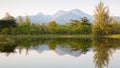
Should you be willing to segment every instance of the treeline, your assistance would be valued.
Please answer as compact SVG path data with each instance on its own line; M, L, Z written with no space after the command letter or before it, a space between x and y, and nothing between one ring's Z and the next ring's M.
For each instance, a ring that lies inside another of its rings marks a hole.
M84 17L79 20L70 20L72 21L66 24L62 25L61 25L55 22L56 21L51 21L47 24L33 24L30 20L28 16L26 16L26 20L24 21L22 17L20 15L18 19L19 20L17 20L8 13L7 12L4 18L0 20L0 34L3 35L29 35L46 34L92 34L96 36L100 36L112 34L120 34L120 24L115 18L111 18L109 15L109 10L106 6L105 7L103 2L100 2L96 7L94 15L95 20L94 20L93 24L89 22L88 18L86 17Z
M7 13L4 18L0 20L0 25L1 23L0 28L0 34L13 35L29 35L44 34L91 34L92 32L92 25L86 17L84 17L79 20L71 20L71 22L67 23L69 24L61 25L57 24L55 21L51 21L47 24L33 24L30 20L28 16L26 16L26 20L24 21L22 17L20 15L17 21L9 14Z

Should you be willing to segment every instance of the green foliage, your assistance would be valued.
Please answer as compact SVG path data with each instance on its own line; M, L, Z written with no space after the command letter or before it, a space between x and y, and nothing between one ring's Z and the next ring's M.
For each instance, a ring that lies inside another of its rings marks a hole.
M24 21L23 21L21 16L20 15L18 22L19 26L15 27L17 28L12 28L11 31L7 32L6 33L6 34L21 35L27 35L31 34L29 35L38 34L91 34L92 30L91 31L92 27L91 29L92 26L87 19L88 18L85 18L85 22L83 19L79 20L73 20L68 24L64 25L60 25L56 24L56 22L55 21L51 21L47 24L26 24L26 21L24 24ZM1 28L5 27L3 28L9 28L10 25L9 24L11 23L6 23L3 21ZM4 27L3 24L6 24ZM7 24L8 26L6 26Z
M0 20L0 27L1 29L4 28L16 27L16 23L15 20Z
M13 17L8 13L6 13L5 17L1 20L0 21L0 29L1 33L7 34L10 33L10 30L15 27L17 27L17 24L15 18Z
M116 18L113 18L111 22L110 23L111 29L112 27L111 34L120 34L120 25L118 21L117 22Z
M73 33L80 34L91 34L92 30L91 26L92 27L91 23L89 23L89 20L85 17L84 17L79 20L71 20L70 24L68 25L70 25L70 29L72 29L72 33L75 34Z

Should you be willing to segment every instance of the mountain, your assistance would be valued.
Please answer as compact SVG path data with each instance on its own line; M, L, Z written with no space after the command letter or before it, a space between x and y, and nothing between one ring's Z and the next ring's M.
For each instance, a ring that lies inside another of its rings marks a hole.
M91 21L93 21L93 17L90 15L86 13L85 13L78 9L73 9L75 10L67 11L61 10L52 15L45 15L42 13L41 12L35 15L29 16L30 20L32 21L30 22L37 23L47 23L52 20L54 20L59 24L64 24L70 22L72 20L80 20L80 18L85 17L86 17ZM25 20L25 17L22 18Z
M43 23L47 23L52 20L56 21L58 24L64 24L70 22L72 20L80 20L80 18L85 17L87 17L91 23L94 19L94 17L93 16L83 12L81 10L77 9L72 9L74 10L68 11L61 10L56 12L55 14L51 15L46 15L40 12L38 14L29 16L30 19L32 23L39 23L39 24ZM112 18L115 17L120 23L120 16L111 16ZM25 17L22 18L25 20ZM18 18L17 17L17 19L18 19Z
M71 21L72 20L80 20L80 18L85 17L87 17L91 22L93 19L94 18L90 15L79 10L79 9L76 9L66 12L63 13L62 11L62 14L57 17L54 18L53 20L54 20L58 23L59 23L63 24ZM55 14L60 14L61 12L60 11Z
M114 16L117 20L118 21L120 22L120 16Z
M81 11L78 9L73 9L75 10L71 10L70 13L72 13L80 17L81 18L82 17L86 17L91 20L93 20L93 16L90 15Z
M52 14L53 18L56 18L67 13L66 11L62 10L61 10L57 12L53 15Z
M29 16L30 19L32 23L46 23L50 21L51 20L52 20L51 16L49 15L45 15L42 13L38 13L38 14L31 16ZM22 18L25 20L25 17Z

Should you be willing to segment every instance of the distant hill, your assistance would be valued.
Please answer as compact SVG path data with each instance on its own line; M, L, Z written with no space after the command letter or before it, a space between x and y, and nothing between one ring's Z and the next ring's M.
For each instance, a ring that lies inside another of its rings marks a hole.
M118 21L120 22L120 16L114 16L117 20Z
M43 23L47 23L52 20L56 21L58 24L64 24L70 22L72 20L80 20L80 18L85 17L87 17L91 23L94 19L94 17L93 16L83 12L81 10L77 9L72 9L74 10L68 11L61 10L52 15L44 15L43 13L39 12L38 14L29 16L30 19L32 23L39 23L39 24ZM111 17L116 17L116 18L120 23L120 16L113 16ZM25 17L22 18L25 20Z
M36 23L47 23L52 20L55 20L58 24L62 24L70 22L70 20L75 20L73 19L78 20L80 20L80 18L85 17L86 17L91 21L93 21L93 18L94 20L93 16L83 12L82 11L78 9L73 9L75 10L67 11L61 10L52 15L45 15L42 13L41 12L35 15L29 16L29 17L31 21L31 22ZM22 18L25 19L25 17Z

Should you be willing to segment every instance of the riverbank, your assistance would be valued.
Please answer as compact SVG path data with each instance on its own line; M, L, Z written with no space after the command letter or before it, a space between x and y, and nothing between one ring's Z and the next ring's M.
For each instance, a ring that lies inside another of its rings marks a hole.
M111 38L115 38L120 39L120 34L115 34L106 36L104 37Z
M91 38L96 37L91 34L69 34L65 35L57 34L42 34L40 35L0 35L0 38ZM120 34L115 34L111 35L105 36L101 36L99 37L108 38L115 38L120 39Z
M40 35L0 35L0 37L4 37L2 38L6 37L19 38L92 38L93 37L92 34L73 34L65 35L61 35L57 34L59 35L55 34L44 34Z

